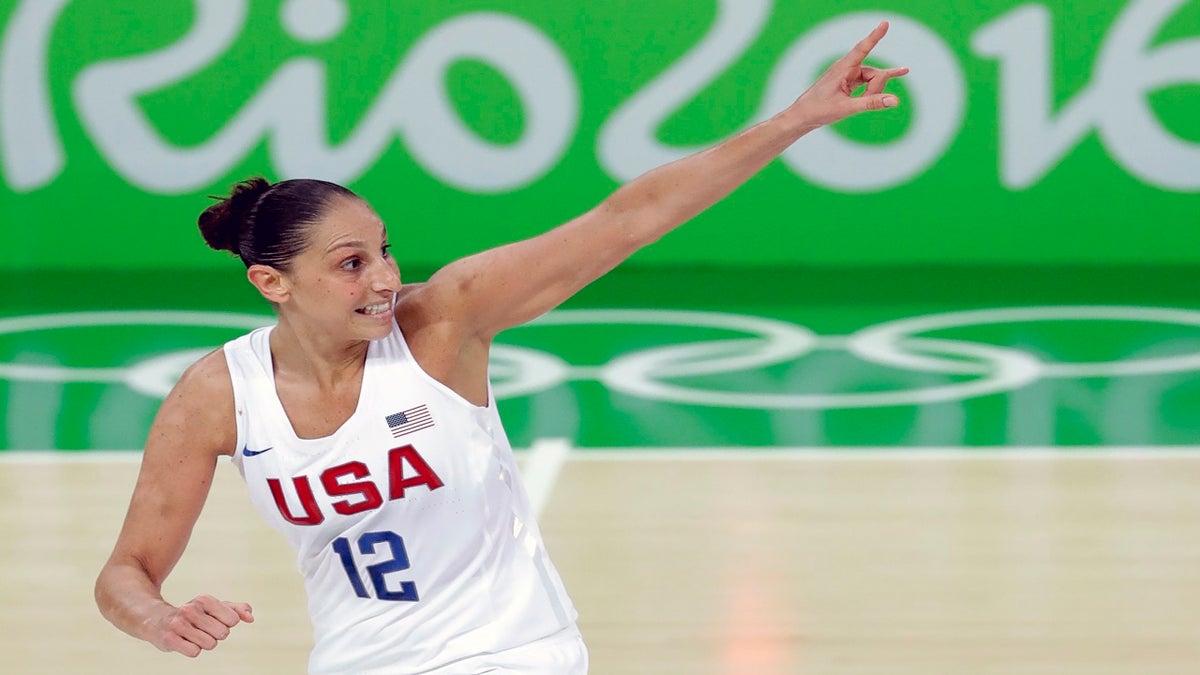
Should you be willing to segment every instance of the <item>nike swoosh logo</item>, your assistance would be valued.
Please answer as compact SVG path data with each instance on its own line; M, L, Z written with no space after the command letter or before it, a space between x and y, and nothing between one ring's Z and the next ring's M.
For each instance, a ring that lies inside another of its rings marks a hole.
M250 457L262 454L272 449L274 447L272 446L264 449L255 451L251 450L245 447L243 449L243 456Z

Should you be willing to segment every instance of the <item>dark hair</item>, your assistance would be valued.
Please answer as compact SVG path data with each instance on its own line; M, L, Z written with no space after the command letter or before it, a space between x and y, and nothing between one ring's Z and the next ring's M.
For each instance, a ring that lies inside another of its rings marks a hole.
M308 243L307 228L322 217L335 196L358 198L352 191L335 183L311 179L291 179L272 184L259 175L235 185L229 195L208 208L199 216L198 225L207 244L215 250L225 250L239 256L245 265L263 264L287 271L294 257L303 252Z

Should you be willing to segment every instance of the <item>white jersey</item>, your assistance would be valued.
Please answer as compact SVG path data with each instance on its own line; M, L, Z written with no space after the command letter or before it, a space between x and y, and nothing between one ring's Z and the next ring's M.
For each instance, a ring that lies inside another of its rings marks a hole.
M310 673L421 673L473 656L501 652L574 628L577 614L545 549L489 389L489 406L475 406L424 372L414 360L397 325L388 337L369 344L357 410L333 435L319 439L298 438L276 394L267 326L224 345L233 384L238 444L233 460L246 481L253 506L297 549L297 564L304 577L316 643L309 662Z

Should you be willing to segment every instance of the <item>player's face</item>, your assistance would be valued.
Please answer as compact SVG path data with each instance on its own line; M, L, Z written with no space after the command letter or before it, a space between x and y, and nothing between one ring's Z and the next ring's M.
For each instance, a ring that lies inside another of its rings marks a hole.
M387 232L378 215L364 202L358 199L335 197L321 220L309 228L309 246L295 259L287 276L291 285L290 311L302 313L306 319L330 334L355 339L380 339L391 331L394 303L401 284L398 267L388 251Z

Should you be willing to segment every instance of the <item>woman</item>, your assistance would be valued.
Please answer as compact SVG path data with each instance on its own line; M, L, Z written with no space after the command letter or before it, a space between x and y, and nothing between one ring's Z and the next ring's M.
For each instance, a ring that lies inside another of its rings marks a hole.
M199 218L208 245L240 255L250 281L277 311L278 323L233 341L191 366L164 402L149 434L138 482L116 547L96 582L96 600L104 616L121 629L162 649L192 656L213 648L239 623L254 621L249 605L202 596L176 607L161 598L161 583L180 557L205 500L218 456L230 455L245 477L255 506L297 547L316 634L310 672L484 672L585 673L588 663L571 602L545 552L494 406L487 378L488 351L495 334L545 313L634 253L730 193L807 132L858 112L895 106L898 99L883 93L886 82L908 70L864 68L862 61L888 30L885 22L835 64L787 110L709 150L651 171L620 189L594 209L542 235L450 263L423 284L402 285L383 224L367 204L345 188L320 181L247 181Z

